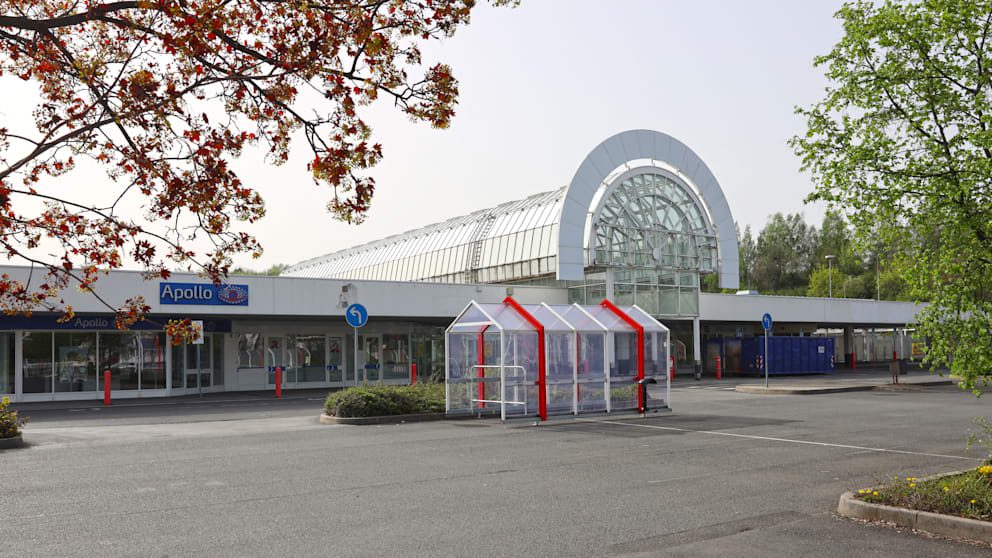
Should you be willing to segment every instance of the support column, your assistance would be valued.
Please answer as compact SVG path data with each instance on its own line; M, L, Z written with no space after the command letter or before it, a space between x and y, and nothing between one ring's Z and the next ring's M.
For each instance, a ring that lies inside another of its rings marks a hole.
M854 343L853 326L845 326L843 336L843 345L844 363L845 367L850 368L854 363L854 350L855 352Z
M14 338L14 391L14 401L23 401L23 396L23 331L16 331Z
M700 320L698 316L693 318L693 348L694 370L694 376L696 380L700 380L702 368L701 351L701 333Z

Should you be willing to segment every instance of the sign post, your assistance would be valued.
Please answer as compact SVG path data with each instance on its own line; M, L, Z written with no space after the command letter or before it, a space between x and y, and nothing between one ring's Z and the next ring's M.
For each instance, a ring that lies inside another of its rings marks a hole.
M196 347L196 355L197 385L199 397L202 397L202 370L200 369L201 363L201 348L204 342L204 326L202 320L194 320L191 322L194 335L192 342Z
M353 327L354 337L354 359L355 383L358 384L359 367L358 344L358 329L364 326L368 320L368 313L365 307L360 304L356 303L348 306L345 312L346 323Z
M765 333L764 350L765 386L767 389L768 385L770 356L768 350L768 338L773 325L772 317L769 313L765 313L762 317L762 324Z

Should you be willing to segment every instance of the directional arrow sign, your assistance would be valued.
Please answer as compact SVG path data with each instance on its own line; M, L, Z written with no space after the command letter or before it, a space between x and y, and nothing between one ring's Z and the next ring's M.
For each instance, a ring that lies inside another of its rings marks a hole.
M364 306L356 303L357 304L352 304L345 310L345 317L348 324L356 329L362 327L368 322L368 312Z

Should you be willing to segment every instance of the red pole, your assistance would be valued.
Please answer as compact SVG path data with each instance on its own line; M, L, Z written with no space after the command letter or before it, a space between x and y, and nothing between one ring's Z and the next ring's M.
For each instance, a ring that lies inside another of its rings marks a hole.
M893 353L893 361L897 361L898 360L897 356L897 352L894 348Z
M609 310L635 330L637 338L637 372L636 379L639 381L645 378L644 329L642 325L628 315L610 301L605 298L600 305ZM643 390L637 389L637 396L638 410L643 412L645 403Z
M108 368L104 373L104 405L107 406L111 405L111 372Z
M411 366L411 383L412 385L416 385L417 381L417 367L416 363L412 363Z
M851 356L851 367L852 369L856 369L856 352L852 351Z
M276 398L282 398L282 385L281 387L282 379L282 367L276 367L275 372L275 394Z
M482 400L486 399L485 394L485 382L483 381L485 377L485 344L484 335L489 326L487 324L479 333L477 339L477 363L480 367L478 369L478 377L480 380L478 383L478 398ZM485 403L480 401L478 405L479 408L485 408Z
M670 355L670 379L673 380L675 379L675 357L674 355Z
M716 360L716 376L717 380L721 380L722 379L721 368L721 358L718 354L715 358Z

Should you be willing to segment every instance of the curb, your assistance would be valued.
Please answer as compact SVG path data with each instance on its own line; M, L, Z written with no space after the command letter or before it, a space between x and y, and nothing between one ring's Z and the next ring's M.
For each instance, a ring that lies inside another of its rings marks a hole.
M445 413L426 413L384 416L362 417L338 417L322 413L319 418L320 424L362 425L385 424L397 424L417 422L424 422L442 420L446 418Z
M900 526L945 536L983 542L992 544L992 523L972 519L870 503L857 499L851 491L841 494L836 513L846 517L871 521L884 521Z
M0 438L0 450L19 448L24 445L23 438L21 434L13 437L5 438Z
M755 385L735 385L735 392L741 393L775 395L810 395L864 391L887 390L897 387L905 387L912 386L923 387L932 386L951 385L955 382L949 380L937 380L932 381L892 384L864 385L825 387L766 387Z

